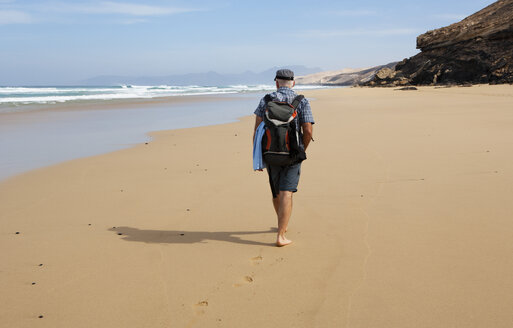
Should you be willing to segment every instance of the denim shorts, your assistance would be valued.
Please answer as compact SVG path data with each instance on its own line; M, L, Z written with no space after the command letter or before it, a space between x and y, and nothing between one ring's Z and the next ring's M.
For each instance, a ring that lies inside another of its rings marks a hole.
M290 166L267 166L267 170L269 177L269 181L273 198L276 198L280 191L286 191L297 192L297 188L300 176L301 170L301 163Z

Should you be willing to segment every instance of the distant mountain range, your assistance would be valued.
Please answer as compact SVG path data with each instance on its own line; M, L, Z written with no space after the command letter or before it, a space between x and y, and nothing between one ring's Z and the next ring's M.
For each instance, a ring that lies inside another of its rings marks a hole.
M221 74L216 72L198 73L177 75L155 76L119 76L113 75L99 76L84 80L79 82L80 85L97 86L130 85L168 85L183 86L190 85L213 86L222 86L242 84L272 84L277 70L283 68L287 68L293 70L296 76L312 74L323 70L320 68L311 68L296 65L285 67L274 67L259 73L248 71L237 74Z

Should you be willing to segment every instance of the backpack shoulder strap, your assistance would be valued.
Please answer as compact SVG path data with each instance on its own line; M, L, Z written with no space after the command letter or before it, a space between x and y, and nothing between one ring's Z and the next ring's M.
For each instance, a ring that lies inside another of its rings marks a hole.
M270 94L266 94L264 98L264 100L266 104L274 99L272 97Z
M303 95L299 95L295 97L292 103L293 104L291 104L294 109L298 109L297 108L302 100L304 99L304 96Z

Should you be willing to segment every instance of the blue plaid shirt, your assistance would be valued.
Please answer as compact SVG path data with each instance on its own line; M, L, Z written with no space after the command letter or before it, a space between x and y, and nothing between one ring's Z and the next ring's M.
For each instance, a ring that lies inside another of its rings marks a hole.
M310 123L315 124L314 120L309 102L305 97L300 103L297 108L298 118L298 128L304 123ZM277 91L269 94L273 100L282 101L292 103L294 99L297 95L292 89L285 87L280 87ZM258 116L263 118L265 113L265 107L266 103L264 98L262 98L257 108L253 113Z

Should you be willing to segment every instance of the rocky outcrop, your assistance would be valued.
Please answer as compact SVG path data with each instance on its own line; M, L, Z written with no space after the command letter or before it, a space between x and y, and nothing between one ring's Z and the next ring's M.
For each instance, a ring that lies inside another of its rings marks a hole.
M335 71L327 71L301 76L297 76L295 80L296 84L309 85L341 86L345 86L366 83L372 80L375 74L382 69L389 69L394 67L398 62L394 62L386 65L382 65L374 67L362 69L346 69Z
M376 74L373 80L365 84L371 86L427 85L478 83L489 83L493 84L506 83L513 83L513 0L500 0L459 22L446 27L431 31L417 37L417 48L422 51L415 56L404 60L396 65L394 69L383 69Z

